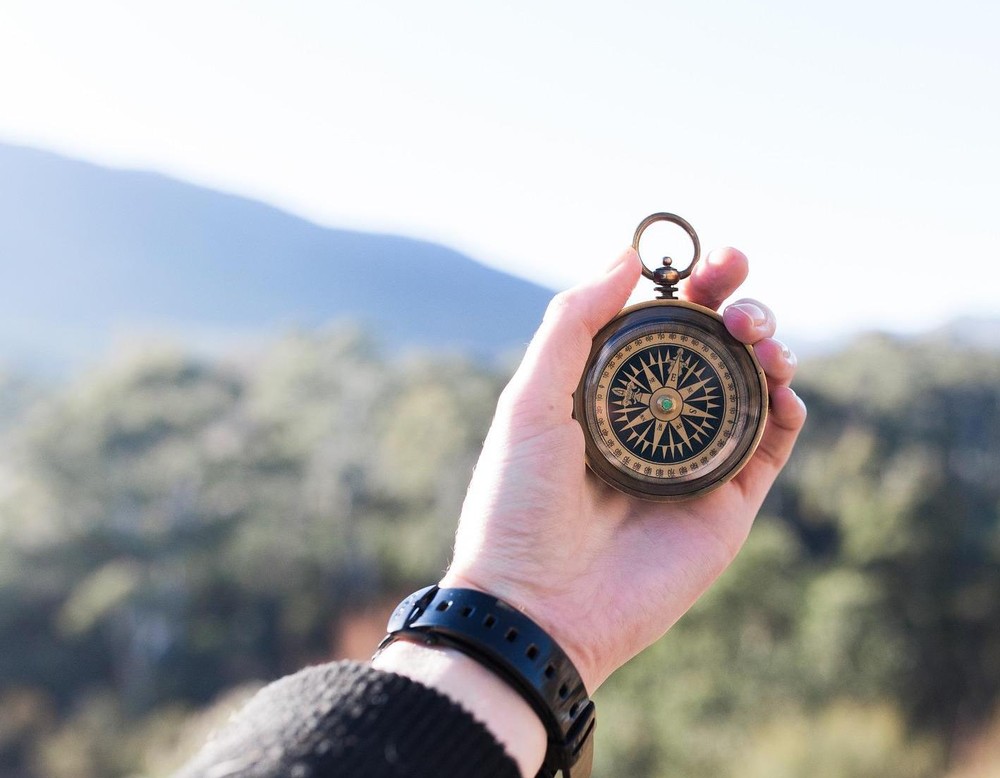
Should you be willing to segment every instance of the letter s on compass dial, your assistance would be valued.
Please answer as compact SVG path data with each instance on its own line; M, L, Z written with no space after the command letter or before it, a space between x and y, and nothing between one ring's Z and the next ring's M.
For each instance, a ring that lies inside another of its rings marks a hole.
M707 308L681 300L646 302L626 309L596 335L590 359L574 398L574 414L585 430L587 463L598 476L621 491L650 500L675 501L707 493L735 476L754 452L762 434L767 412L766 378L750 347L739 342L727 331L720 315Z

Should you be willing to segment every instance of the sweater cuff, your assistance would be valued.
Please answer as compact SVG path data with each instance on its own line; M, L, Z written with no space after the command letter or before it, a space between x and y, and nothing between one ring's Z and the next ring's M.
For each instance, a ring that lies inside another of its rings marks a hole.
M451 699L408 678L375 669L366 664L345 661L309 667L262 688L175 778L203 778L219 775L235 778L276 778L280 776L369 776L373 778L436 777L521 778L516 764L485 726Z

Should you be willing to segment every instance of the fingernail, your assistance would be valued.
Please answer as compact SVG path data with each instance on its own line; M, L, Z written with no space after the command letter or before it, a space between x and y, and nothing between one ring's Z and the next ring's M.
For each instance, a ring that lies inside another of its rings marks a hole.
M782 342L775 339L775 341L780 347L780 351L783 359L791 366L795 366L797 363L797 358L787 345Z
M710 251L705 259L706 264L716 266L724 264L724 262L721 253L716 248Z
M763 327L767 322L767 317L764 311L758 306L752 303L739 303L733 305L732 308L736 309L748 317L755 328Z

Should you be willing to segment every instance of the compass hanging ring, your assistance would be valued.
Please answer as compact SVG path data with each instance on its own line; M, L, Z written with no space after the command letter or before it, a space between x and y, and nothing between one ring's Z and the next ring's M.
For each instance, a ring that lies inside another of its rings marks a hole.
M660 290L660 286L667 284L671 286L675 285L681 280L688 277L700 258L700 241L692 226L684 219L674 214L662 212L653 214L645 218L638 226L635 232L632 245L640 259L643 275L658 284L657 290L662 294L667 290ZM642 259L639 247L641 238L646 229L656 222L671 222L680 227L686 232L694 247L694 251L691 261L685 269L679 271L672 267L672 260L669 256L663 258L661 267L651 270ZM672 292L669 297L663 297L660 299L672 299Z
M658 212L641 221L632 243L637 252L642 233L652 224L664 220L682 227L694 243L693 259L683 271L674 270L671 258L664 258L662 267L651 270L643 263L643 276L655 282L658 299L625 308L595 336L586 367L574 397L574 415L585 433L587 466L610 486L633 496L656 501L677 501L706 494L736 476L753 454L762 436L767 415L767 379L751 348L730 334L718 312L694 303L675 299L676 285L690 274L700 255L700 242L693 228L680 216Z

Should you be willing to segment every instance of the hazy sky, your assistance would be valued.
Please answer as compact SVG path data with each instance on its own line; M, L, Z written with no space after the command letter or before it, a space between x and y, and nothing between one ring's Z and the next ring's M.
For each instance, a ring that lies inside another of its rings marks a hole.
M559 289L600 268L630 241L637 222L653 211L674 211L694 223L704 246L735 245L749 253L752 271L744 291L772 304L788 341L877 327L912 332L964 314L1000 316L1000 44L1000 3L992 2L716 2L573 3L173 1L167 2L0 0L0 140L52 149L103 163L157 170L197 183L258 198L331 226L390 231L440 241L495 266Z

